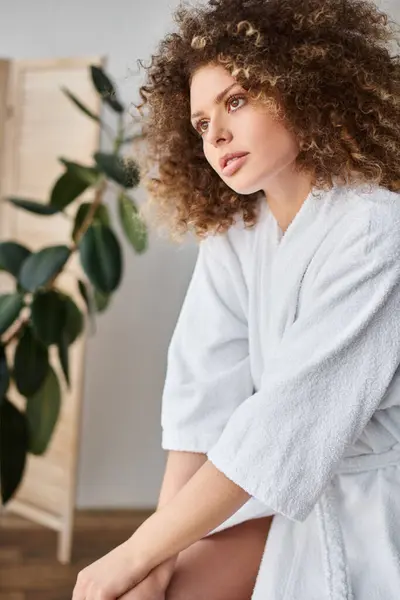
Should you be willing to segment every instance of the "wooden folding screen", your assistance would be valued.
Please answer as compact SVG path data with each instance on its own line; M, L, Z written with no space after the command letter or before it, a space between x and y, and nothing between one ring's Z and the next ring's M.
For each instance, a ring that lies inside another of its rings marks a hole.
M91 156L99 147L99 125L81 112L60 90L63 85L77 96L96 114L100 112L100 100L92 85L89 69L90 64L105 65L104 57L84 57L80 58L49 60L0 60L0 241L16 240L34 250L50 245L68 243L76 206L67 209L70 219L60 215L48 217L38 216L16 208L3 199L8 196L24 197L47 202L52 185L64 168L56 158L60 156L85 164L92 164ZM62 385L63 400L59 420L48 450L44 456L29 456L23 481L15 496L5 508L49 527L59 532L58 559L65 564L70 561L76 488L85 359L86 333L73 345L70 360L71 389L67 389L55 355L51 355L52 366L56 370ZM74 296L75 301L83 307L76 285L76 274L81 272L78 261L75 256L68 264L68 272L59 277L58 286ZM11 280L4 272L0 274L0 293L10 291ZM24 400L13 387L9 395L10 400L22 409ZM89 190L82 197L82 201L91 197Z

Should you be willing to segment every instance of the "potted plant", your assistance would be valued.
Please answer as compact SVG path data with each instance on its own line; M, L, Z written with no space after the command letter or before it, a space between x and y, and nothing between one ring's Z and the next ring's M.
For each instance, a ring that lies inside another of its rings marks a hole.
M83 332L86 317L93 319L95 314L106 309L123 276L123 258L120 242L113 228L108 208L103 202L104 193L110 183L116 192L117 213L125 236L137 254L144 253L148 245L147 230L131 192L140 182L138 165L133 158L123 158L122 147L143 134L128 136L125 123L126 109L118 98L115 87L110 78L100 66L90 65L91 80L104 105L114 112L117 120L117 132L111 129L70 91L63 86L62 91L87 117L96 121L113 141L112 152L95 152L92 165L82 165L62 157L58 158L65 169L52 186L47 203L25 198L10 197L6 199L21 210L26 210L51 220L51 216L60 213L66 216L65 209L76 204L71 226L71 240L69 244L59 244L33 251L16 241L0 242L0 269L6 271L14 278L15 288L11 293L0 294L0 483L1 502L3 506L13 497L23 478L27 454L41 455L46 452L58 419L62 397L59 379L49 360L50 347L54 346L67 386L70 386L69 365L69 348ZM78 254L84 277L77 276L77 284L87 309L83 314L72 297L58 287L58 279L73 254ZM25 401L25 410L20 410L7 396L11 380ZM91 187L94 200L82 202L81 195ZM13 353L7 351L12 343Z

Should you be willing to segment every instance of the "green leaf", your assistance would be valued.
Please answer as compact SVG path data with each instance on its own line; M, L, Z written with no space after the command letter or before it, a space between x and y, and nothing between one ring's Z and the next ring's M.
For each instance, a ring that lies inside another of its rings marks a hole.
M50 205L61 211L78 197L89 187L89 183L79 178L71 171L67 170L64 174L61 175L52 188L50 200Z
M63 295L54 289L49 291L36 293L34 297L31 306L31 315L32 323L35 335L46 345L57 344L60 340L67 321L66 306Z
M22 264L31 253L25 246L15 242L4 242L0 244L0 269L9 272L17 278Z
M43 383L46 376L49 364L48 357L48 349L42 342L35 337L31 326L26 326L16 348L14 360L14 379L18 390L23 396L27 397L36 393Z
M71 344L76 340L83 330L84 324L84 317L72 298L65 294L54 290L37 293L33 299L31 307L31 313L32 323L35 335L46 345L57 344L65 340L67 344Z
M0 405L0 483L2 503L4 505L7 503L17 490L22 480L24 472L29 443L27 421L25 415L18 410L6 397Z
M96 310L96 311L100 313L104 311L109 305L112 297L111 294L107 294L103 293L96 289L94 291L94 299Z
M95 121L100 123L101 122L99 116L96 115L88 108L71 92L65 87L61 87L61 89L66 95L82 112Z
M10 197L6 199L11 203L20 208L22 208L30 212L44 216L48 216L53 215L59 212L59 211L56 207L52 206L32 200L14 197Z
M60 362L65 378L68 387L70 387L69 364L69 349L67 335L66 331L64 330L60 340L59 341L57 346L58 354Z
M137 253L143 253L147 248L148 239L147 238L147 229L144 223L138 215L138 211L133 201L126 194L122 192L118 197L119 218L124 232L128 240Z
M77 236L78 232L81 228L83 223L86 218L92 204L93 203L82 203L79 207L76 214L75 219L72 237L75 242L77 241ZM108 209L106 205L102 204L97 206L92 222L99 222L105 225L110 225L110 219Z
M0 345L0 406L7 391L10 383L10 378L6 355L5 348L3 344Z
M64 245L58 245L45 248L35 253L32 253L24 262L21 268L19 276L19 281L23 288L28 291L33 292L39 288L46 285L54 276L60 272L70 256L70 248Z
M65 340L68 345L73 343L79 336L82 333L84 325L84 318L82 313L76 304L70 296L64 295L63 298L65 309L66 318L65 323L64 331L65 335Z
M3 334L13 323L16 320L24 306L24 300L22 295L18 293L10 293L6 294L0 294L0 334Z
M96 168L87 166L74 162L68 160L60 156L59 160L67 169L70 172L76 177L90 185L95 185L98 181L101 175L100 171Z
M59 415L61 402L61 393L59 381L53 369L50 364L46 378L42 386L35 394L28 398L27 402L26 413L29 431L29 451L36 455L41 455L45 453L52 437Z
M105 102L118 113L122 113L124 109L123 105L119 101L114 86L102 68L91 64L91 75L93 83L97 91Z
M125 188L132 188L137 186L140 181L140 173L137 163L131 158L124 158L116 154L100 152L96 152L93 156L98 167L105 175Z
M118 240L113 232L109 227L99 223L94 223L87 231L83 237L79 245L79 249L82 266L87 276L96 289L104 293L109 293L114 291L120 283L122 274L122 255L120 245Z

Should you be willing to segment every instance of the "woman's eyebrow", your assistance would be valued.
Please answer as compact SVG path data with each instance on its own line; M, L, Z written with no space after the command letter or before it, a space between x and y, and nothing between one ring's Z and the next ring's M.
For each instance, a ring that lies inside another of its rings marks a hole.
M216 105L217 104L221 103L224 97L230 89L237 85L237 82L235 82L229 86L224 90L217 95L214 101ZM204 111L198 111L194 113L191 116L192 119L205 113L202 112Z

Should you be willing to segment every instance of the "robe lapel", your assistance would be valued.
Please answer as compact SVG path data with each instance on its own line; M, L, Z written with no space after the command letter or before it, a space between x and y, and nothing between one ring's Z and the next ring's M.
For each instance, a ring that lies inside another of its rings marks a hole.
M332 226L331 211L337 211L339 216L340 208L336 197L340 190L336 186L330 191L311 191L283 235L271 212L267 216L272 222L270 229L271 237L269 241L271 254L270 263L261 273L263 289L269 291L267 322L266 326L268 333L268 352L273 350L282 338L285 331L296 319L299 295L304 275L315 253Z

